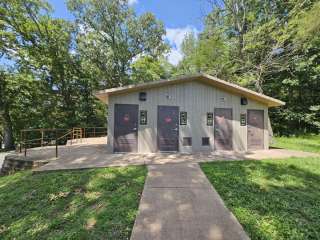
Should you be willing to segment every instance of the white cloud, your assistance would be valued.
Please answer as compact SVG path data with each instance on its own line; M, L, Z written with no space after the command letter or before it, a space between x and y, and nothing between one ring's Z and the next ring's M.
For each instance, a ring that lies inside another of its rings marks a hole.
M167 28L166 30L166 34L165 38L169 43L171 47L171 51L169 52L167 57L169 62L174 65L176 65L182 60L183 56L181 49L181 46L184 39L187 34L192 33L195 35L197 35L199 31L194 27L192 26L187 26L183 28Z
M183 54L179 51L175 49L171 49L167 56L167 60L170 61L168 62L176 66L183 58Z
M138 0L128 0L128 5L132 6L133 5L138 3Z

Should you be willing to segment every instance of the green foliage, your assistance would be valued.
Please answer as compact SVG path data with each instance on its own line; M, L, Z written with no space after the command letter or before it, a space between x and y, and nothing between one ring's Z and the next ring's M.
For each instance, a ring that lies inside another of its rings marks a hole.
M292 159L253 161L240 161L202 164L201 167L206 175L223 199L229 209L233 212L248 234L251 239L276 239L280 240L289 239L318 239L320 235L320 228L319 223L320 219L319 210L320 186L318 183L320 180L320 158L290 158Z
M281 134L306 133L319 133L320 129L319 115L320 89L320 70L319 65L320 47L320 1L312 1L292 0L287 2L279 1L262 1L258 0L242 1L227 0L223 1L212 1L213 9L207 16L204 30L197 39L193 36L186 36L183 47L184 58L178 67L177 72L182 73L198 72L200 71L209 73L279 99L286 101L286 106L279 109L271 109L270 113L275 133Z
M0 208L1 212L0 219L0 239L129 239L138 207L147 171L145 167L128 167L126 168L111 168L62 172L42 173L34 175L30 171L20 172L10 176L0 177Z
M205 72L215 76L227 79L229 78L229 74L232 68L228 60L229 50L224 41L224 40L219 37L213 36L200 38L198 41L193 34L189 34L185 39L182 45L182 50L184 54L184 58L179 64L178 69L178 73L190 74L195 73L201 72Z
M316 2L312 7L310 10L308 10L304 11L297 15L297 16L293 21L295 26L296 25L297 27L297 33L296 38L301 41L306 41L314 39L315 36L319 34L320 30L320 2Z
M76 17L75 21L67 21L63 19L53 18L51 6L44 0L39 1L31 0L23 1L0 1L0 11L1 57L13 61L15 65L8 67L2 66L1 85L0 93L2 97L0 108L0 125L4 132L6 148L13 148L13 135L18 139L20 129L27 128L58 128L106 126L106 106L94 97L94 92L102 88L119 86L133 82L152 80L167 76L167 64L160 58L167 49L167 45L163 41L164 29L163 24L149 12L137 17L126 1L114 0L99 1L95 0L72 0L68 1L69 8ZM145 56L149 64L150 70L137 62L133 70L131 63L139 56Z
M4 125L6 121L10 121L13 129L20 129L23 127L32 127L33 121L37 121L41 118L40 114L41 114L35 106L41 107L45 100L42 96L42 91L45 91L40 81L35 81L32 75L26 74L9 73L1 72L6 77L2 79L2 84L4 84L0 91L2 96L1 101L1 121ZM5 115L4 113L9 110L10 108L10 119L4 119ZM16 134L16 138L19 136Z
M203 72L228 80L280 99L287 103L285 107L270 109L274 132L283 135L295 133L318 133L320 129L319 113L320 93L320 33L320 1L291 0L286 2L253 0L247 1L233 0L213 1L213 8L206 18L204 31L198 36L191 34L186 37L182 47L184 58L175 69L163 58L168 49L162 38L165 33L164 25L150 13L137 16L126 0L68 0L68 7L75 17L74 22L52 17L52 9L46 0L11 1L0 1L0 57L13 61L14 65L10 67L1 66L1 84L0 125L4 132L5 142L8 147L13 147L13 136L17 137L20 129L29 127L66 128L77 126L105 126L105 106L94 97L93 92L101 88L117 87L131 83L151 81L176 75Z
M105 87L116 87L130 83L130 65L133 60L139 56L145 55L157 58L167 50L167 46L163 42L162 37L165 33L163 24L156 19L152 13L146 13L137 17L134 13L133 9L129 7L127 1L119 0L68 0L69 9L74 13L80 29L77 39L79 43L79 52L88 59L88 62L94 66L99 74L100 84Z
M132 69L131 80L134 83L148 82L161 79L165 79L169 77L170 75L170 63L169 63L164 59L163 58L159 60L151 57L152 56L143 56L134 62L131 66Z

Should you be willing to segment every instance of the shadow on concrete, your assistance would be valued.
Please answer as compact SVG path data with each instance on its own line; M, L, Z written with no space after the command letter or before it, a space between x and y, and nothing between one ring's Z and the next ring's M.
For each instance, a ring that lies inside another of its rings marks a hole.
M28 151L27 159L48 161L49 163L35 170L36 171L62 170L65 169L78 169L93 168L117 166L141 165L165 164L170 163L187 163L219 161L226 161L250 159L257 160L269 158L305 157L314 156L319 156L318 154L305 152L281 149L260 150L247 152L224 151L206 152L187 154L189 153L150 153L144 154L140 153L114 154L107 151L107 146L103 140L101 143L89 144L91 143L80 144L68 146L63 146L59 147L59 157L55 159L55 147L34 148ZM23 158L23 154L17 155Z
M142 239L171 240L182 239L186 240L193 239L213 239L217 240L228 239L249 239L239 223L233 215L225 206L220 197L211 185L197 164L187 163L188 164L152 165L148 166L148 175L140 203L139 212L132 233L131 240Z

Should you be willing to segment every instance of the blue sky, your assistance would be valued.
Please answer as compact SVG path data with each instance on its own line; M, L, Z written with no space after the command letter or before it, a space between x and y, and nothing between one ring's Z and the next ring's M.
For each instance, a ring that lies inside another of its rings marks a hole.
M181 44L184 37L187 33L192 32L197 33L203 29L203 17L207 14L210 9L210 7L207 0L129 0L130 5L135 8L137 14L139 15L145 12L151 12L164 23L167 32L166 39L169 43L171 47L171 50L168 56L168 61L175 65L182 59L181 48ZM71 20L73 17L68 11L64 0L48 0L54 9L54 16Z

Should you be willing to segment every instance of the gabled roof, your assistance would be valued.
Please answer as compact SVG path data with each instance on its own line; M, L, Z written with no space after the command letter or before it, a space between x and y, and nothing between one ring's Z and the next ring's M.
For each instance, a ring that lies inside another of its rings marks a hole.
M131 85L120 87L102 90L95 93L96 97L105 103L108 103L108 97L112 95L134 92L148 89L153 88L176 84L188 82L193 81L198 81L203 83L234 94L245 97L252 100L257 101L270 107L282 106L285 105L285 102L279 100L256 92L248 89L217 78L207 74L197 74L195 75L191 75L183 76L176 78L172 79L162 80L145 83Z

